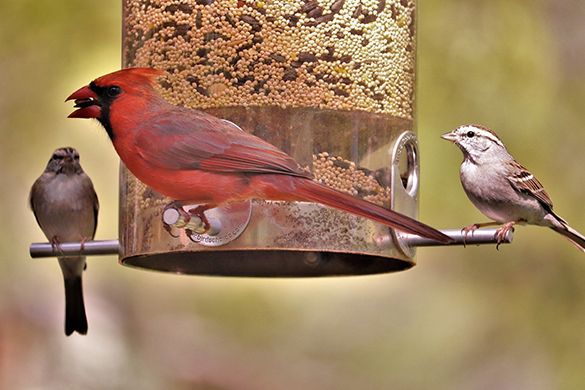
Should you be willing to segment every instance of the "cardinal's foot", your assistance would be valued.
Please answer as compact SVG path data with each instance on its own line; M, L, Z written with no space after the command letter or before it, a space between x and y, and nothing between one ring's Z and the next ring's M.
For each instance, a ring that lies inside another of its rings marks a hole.
M205 211L211 208L209 205L199 205L196 207L188 210L189 216L194 220L199 220L198 226L193 226L196 224L190 224L190 229L195 233L199 234L203 234L210 230L210 224L205 214Z
M173 237L177 237L172 232L172 227L184 229L188 237L192 239L194 234L203 234L210 230L211 226L205 215L205 211L213 207L209 205L199 205L186 211L185 210L179 201L174 201L164 207L162 217L164 229Z
M193 213L192 216L192 221L196 220L200 222L195 226L196 224L191 223L189 227L185 229L186 234L192 242L200 242L200 239L195 239L194 235L204 234L209 231L210 225L203 211L203 210L199 212L197 209L202 206L198 206L198 207L189 211L189 213Z
M163 228L173 237L178 239L179 235L174 235L172 232L172 226L181 227L183 226L177 226L178 221L184 221L186 220L185 224L189 222L190 216L183 208L181 202L177 201L173 201L165 206L162 213L162 218ZM169 221L169 214L166 212L169 210L173 210L177 213L172 213L171 212L172 216Z

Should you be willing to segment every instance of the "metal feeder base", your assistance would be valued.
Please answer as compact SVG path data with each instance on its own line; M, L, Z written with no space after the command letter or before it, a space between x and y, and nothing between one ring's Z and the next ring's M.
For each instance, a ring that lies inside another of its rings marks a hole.
M173 273L182 274L254 277L306 277L360 275L386 273L406 270L414 266L413 262L405 261L398 259L360 254L339 252L310 252L290 250L256 250L252 251L238 250L222 250L218 251L192 252L188 251L170 254L166 253L131 256L120 260L121 264L128 266Z

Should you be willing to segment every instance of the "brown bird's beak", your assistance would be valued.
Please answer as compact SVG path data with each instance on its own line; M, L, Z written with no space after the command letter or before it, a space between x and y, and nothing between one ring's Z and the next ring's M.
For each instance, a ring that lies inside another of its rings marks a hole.
M71 113L68 118L101 118L101 107L97 99L97 95L92 91L89 85L88 85L81 88L69 96L65 101L75 100L75 105L74 107L78 109Z
M455 143L457 140L457 135L453 132L448 132L450 133L446 133L442 135L441 134L441 138L449 141Z

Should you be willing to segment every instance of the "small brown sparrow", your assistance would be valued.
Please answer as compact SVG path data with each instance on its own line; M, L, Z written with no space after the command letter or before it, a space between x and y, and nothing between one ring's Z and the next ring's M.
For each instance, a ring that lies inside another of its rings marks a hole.
M39 225L52 245L58 249L60 243L71 242L83 242L93 239L96 229L99 206L98 199L91 180L81 167L77 150L70 147L55 150L44 172L35 182L32 187L29 200L31 208ZM59 257L58 259L64 278L66 303L65 318L65 332L67 337L75 331L81 334L86 335L88 329L82 289L82 273L86 266L86 260L84 256L77 257Z
M464 125L440 137L452 142L460 148L464 156L464 160L460 168L460 176L462 185L471 202L486 216L496 222L471 225L461 230L467 234L483 226L504 224L496 232L498 245L515 224L521 223L549 227L562 235L581 251L585 252L585 237L568 225L566 221L554 212L551 199L539 181L523 166L512 157L499 137L491 130L483 126L475 125Z

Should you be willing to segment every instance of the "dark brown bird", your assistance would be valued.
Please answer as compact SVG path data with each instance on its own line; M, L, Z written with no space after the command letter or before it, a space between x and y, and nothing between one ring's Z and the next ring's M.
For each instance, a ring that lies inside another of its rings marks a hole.
M77 150L70 147L55 150L44 172L33 184L30 194L30 205L38 223L47 238L55 247L59 248L60 243L71 242L83 242L93 239L96 229L99 206L98 199L91 180L81 167ZM86 259L82 256L76 257L59 257L58 261L64 277L66 305L65 316L65 332L68 337L75 331L81 334L86 335L88 329L82 287L82 273L86 266Z

